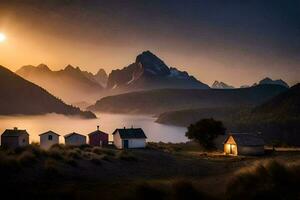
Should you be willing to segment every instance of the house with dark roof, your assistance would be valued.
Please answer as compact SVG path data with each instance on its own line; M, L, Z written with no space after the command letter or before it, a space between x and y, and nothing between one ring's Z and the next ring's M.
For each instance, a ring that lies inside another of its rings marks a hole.
M6 129L1 136L1 146L9 148L13 148L22 147L28 145L29 145L29 135L27 131L25 130L21 130L16 127L13 129Z
M112 133L113 137L114 145L119 149L139 148L145 148L146 146L146 140L147 138L144 132L141 128L125 128L125 127L122 129L117 129Z
M97 130L89 134L88 133L89 140L89 144L92 146L103 146L108 145L109 139L109 135L106 133L99 130L99 126L97 126Z
M261 137L257 135L245 133L238 133L234 134L235 133L228 135L224 142L224 153L227 155L260 155L264 154L264 147L265 143L262 137Z
M40 137L40 147L44 149L48 149L55 144L58 144L59 143L59 139L60 135L52 131L48 131L39 135Z
M86 144L86 136L84 135L82 135L78 133L73 132L73 133L68 134L64 136L65 140L65 144L67 145L78 146Z

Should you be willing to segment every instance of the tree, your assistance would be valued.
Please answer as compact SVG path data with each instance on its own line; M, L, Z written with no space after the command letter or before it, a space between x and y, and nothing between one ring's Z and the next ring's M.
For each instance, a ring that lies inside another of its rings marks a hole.
M214 149L215 148L214 139L219 135L224 135L226 130L226 129L221 121L217 121L212 118L208 119L203 119L199 121L194 124L192 124L188 127L188 131L186 132L186 136L190 139L194 140L199 143L202 147L208 150Z

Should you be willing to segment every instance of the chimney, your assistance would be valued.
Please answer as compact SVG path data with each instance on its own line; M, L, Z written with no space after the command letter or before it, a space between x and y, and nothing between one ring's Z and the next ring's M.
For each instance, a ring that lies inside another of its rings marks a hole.
M125 125L124 128L125 129L126 129Z
M98 124L97 129L99 132L99 126Z
M14 127L14 130L18 130L18 128L16 127Z

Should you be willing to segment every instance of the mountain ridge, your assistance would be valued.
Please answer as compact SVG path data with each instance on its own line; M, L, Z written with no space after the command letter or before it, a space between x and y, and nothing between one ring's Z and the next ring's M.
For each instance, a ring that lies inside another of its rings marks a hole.
M88 108L89 110L96 111L119 113L128 113L151 114L159 114L163 112L174 110L197 108L218 107L238 106L245 105L257 105L282 92L287 90L285 87L277 85L259 85L259 86L242 89L205 89L207 90L199 89L162 89L145 91L133 92L112 96L105 97L99 100L93 105Z
M82 111L78 108L65 104L63 101L52 95L47 91L39 86L31 82L26 80L2 66L0 66L0 96L1 94L0 103L0 114L5 115L13 115L17 114L34 115L39 114L54 113L68 115L77 115L86 118L97 118L92 112Z
M100 94L104 89L99 80L98 76L86 71L82 71L79 67L73 67L72 65L68 65L63 69L56 71L52 71L47 65L41 64L35 67L31 65L24 66L17 70L16 73L26 79L44 88L51 93L63 99L69 103L79 102L83 100L88 101L92 101L102 96Z
M167 66L162 60L155 55L149 51L144 51L136 57L135 62L121 69L113 70L109 76L107 85L109 89L121 89L130 91L135 90L143 90L167 88L183 88L190 89L194 88L203 89L208 89L209 86L199 81L194 77L189 75L187 72L178 70L177 68Z

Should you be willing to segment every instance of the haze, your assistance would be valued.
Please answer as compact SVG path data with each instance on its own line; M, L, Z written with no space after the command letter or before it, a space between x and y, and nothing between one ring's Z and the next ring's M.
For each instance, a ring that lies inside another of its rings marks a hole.
M137 54L144 50L151 50L165 61L168 65L177 67L188 72L204 82L210 84L215 80L220 80L236 86L253 83L267 76L276 79L281 78L294 85L300 78L299 56L300 48L300 2L295 0L281 1L229 1L133 1L49 0L8 0L0 2L0 32L5 33L7 40L0 44L0 64L9 68L14 71L23 65L44 63L57 70L71 64L95 73L100 67L109 72L114 69L123 67L133 62Z

